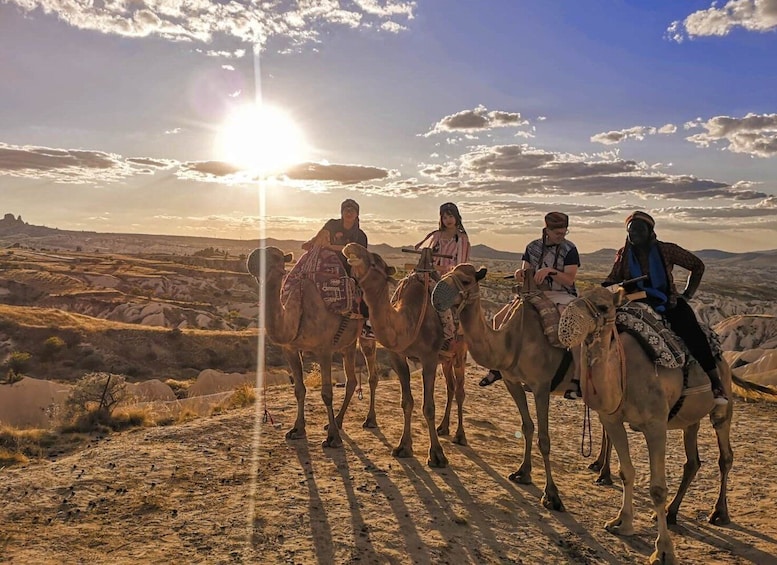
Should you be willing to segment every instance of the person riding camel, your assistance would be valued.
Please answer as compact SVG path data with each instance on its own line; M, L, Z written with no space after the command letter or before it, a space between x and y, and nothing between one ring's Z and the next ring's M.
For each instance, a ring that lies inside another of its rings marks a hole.
M638 300L646 303L665 318L671 328L683 341L692 355L709 377L716 405L726 405L728 401L709 342L697 319L694 311L688 303L699 287L705 268L703 261L693 253L673 243L659 241L655 233L655 219L645 212L635 211L626 218L627 237L624 246L618 250L611 272L601 284L609 286L645 275L649 278L627 285L626 292L645 291L646 298ZM690 272L684 291L679 294L671 272L676 264Z

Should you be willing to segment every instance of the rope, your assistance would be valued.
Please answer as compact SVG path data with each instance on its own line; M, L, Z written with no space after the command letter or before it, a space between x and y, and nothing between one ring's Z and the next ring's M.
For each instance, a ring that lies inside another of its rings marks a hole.
M590 407L585 404L584 411L583 426L581 440L581 455L586 458L592 456L592 443L591 422ZM585 447L586 431L588 432L588 448L586 451Z

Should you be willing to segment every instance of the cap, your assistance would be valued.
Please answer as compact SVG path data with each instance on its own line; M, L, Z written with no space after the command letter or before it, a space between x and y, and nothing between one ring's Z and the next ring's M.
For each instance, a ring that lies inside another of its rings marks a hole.
M635 211L626 218L625 222L626 226L634 220L641 220L648 224L651 228L655 228L655 220L648 214L644 212L640 211Z
M561 212L554 211L546 214L544 219L546 228L551 229L567 228L569 225L569 220L568 215Z
M351 208L355 210L358 216L359 212L359 204L354 200L349 198L349 199L344 200L341 204L341 213L347 208Z

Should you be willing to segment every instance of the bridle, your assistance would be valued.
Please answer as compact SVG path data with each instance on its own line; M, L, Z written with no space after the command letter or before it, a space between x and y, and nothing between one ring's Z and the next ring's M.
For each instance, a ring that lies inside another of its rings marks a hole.
M460 303L455 310L455 314L459 316L461 312L467 305L471 305L475 299L480 299L479 290L479 285L474 285L468 289L464 288L463 284L455 274L451 273L445 275L440 282L445 281L452 280L454 285L458 291L456 295L462 297Z

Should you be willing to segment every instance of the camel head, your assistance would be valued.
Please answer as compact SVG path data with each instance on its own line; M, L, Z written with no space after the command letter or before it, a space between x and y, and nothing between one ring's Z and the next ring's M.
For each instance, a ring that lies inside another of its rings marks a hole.
M441 278L434 288L432 295L432 303L438 313L466 302L471 297L477 296L479 291L479 283L486 275L487 269L483 267L478 270L471 264L460 264Z
M369 252L366 248L356 243L349 243L343 248L342 252L351 267L351 273L357 280L361 280L371 271L375 271L381 274L386 281L396 273L396 268L387 264L383 258L378 254Z
M574 347L593 336L598 336L605 325L614 323L617 307L621 305L625 298L624 292L619 291L614 293L604 287L595 287L581 294L579 298L570 303L561 315L559 326L559 340L568 347Z
M269 273L278 272L285 273L285 263L291 262L294 256L290 253L284 254L284 252L276 247L269 247L265 248L258 248L252 251L249 255L246 263L248 272L258 280L262 277L262 259L264 258L265 273Z

